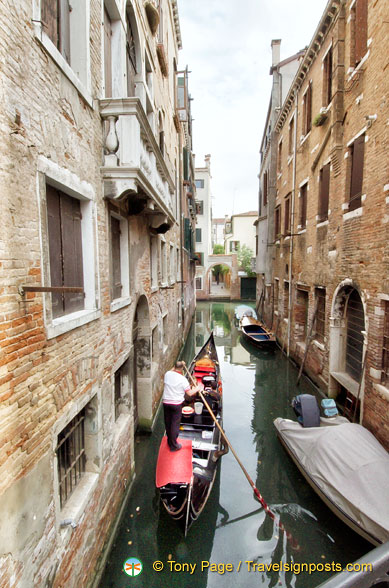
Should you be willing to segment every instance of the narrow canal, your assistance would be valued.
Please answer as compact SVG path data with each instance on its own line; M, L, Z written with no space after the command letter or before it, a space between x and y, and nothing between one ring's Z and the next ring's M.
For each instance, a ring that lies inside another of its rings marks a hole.
M162 412L151 436L138 438L136 448L136 478L99 586L103 588L145 587L150 588L199 587L271 587L280 586L301 588L318 586L334 572L299 573L298 564L345 564L354 561L371 549L370 545L346 527L323 503L310 488L281 446L274 431L273 420L278 416L295 418L290 405L292 397L299 393L317 393L304 377L296 388L297 370L280 351L263 353L242 345L239 333L233 322L235 303L198 303L196 318L182 356L189 361L213 328L223 377L224 426L231 443L266 501L292 535L293 542L287 541L284 534L266 514L258 502L231 452L222 458L215 484L205 509L185 539L160 506L154 485L155 469L159 445L164 430ZM257 564L293 563L295 573L280 571L253 571L250 561ZM143 563L142 573L131 578L123 572L123 563L132 556ZM211 569L211 564L229 564L235 569L223 572L223 566ZM163 565L163 571L153 571L153 562L159 560ZM181 564L191 564L193 572L180 570ZM209 562L210 566L201 570L201 562Z

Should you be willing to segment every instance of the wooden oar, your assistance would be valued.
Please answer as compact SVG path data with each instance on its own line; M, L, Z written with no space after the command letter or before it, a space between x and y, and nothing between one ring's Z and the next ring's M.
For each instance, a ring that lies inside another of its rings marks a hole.
M205 398L200 389L198 391L201 399L204 403L209 413L215 424L224 438L229 448L233 454L255 494L267 514L274 520L276 520L276 515L272 512L261 494L255 485L252 479L236 453L234 449L228 439L226 434L222 428ZM287 532L283 524L279 520L277 523L280 530L284 531L286 535L287 539L292 539L292 535ZM194 386L196 386L196 383L184 363L184 367ZM299 547L297 545L296 549Z

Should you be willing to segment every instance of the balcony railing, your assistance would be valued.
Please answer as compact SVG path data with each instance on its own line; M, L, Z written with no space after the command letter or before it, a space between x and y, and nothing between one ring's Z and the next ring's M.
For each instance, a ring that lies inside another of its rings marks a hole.
M173 197L175 189L174 174L168 158L163 155L155 137L139 97L130 97L128 98L112 98L100 100L100 115L108 123L104 146L105 150L104 163L102 170L104 182L104 194L106 198L115 200L127 196L136 198L141 197L147 199L149 208L167 215L173 221Z

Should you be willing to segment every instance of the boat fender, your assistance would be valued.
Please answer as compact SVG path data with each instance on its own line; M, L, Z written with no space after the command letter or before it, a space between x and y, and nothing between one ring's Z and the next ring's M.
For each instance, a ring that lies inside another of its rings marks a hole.
M218 389L220 393L221 395L222 393L222 383L220 379L218 385Z

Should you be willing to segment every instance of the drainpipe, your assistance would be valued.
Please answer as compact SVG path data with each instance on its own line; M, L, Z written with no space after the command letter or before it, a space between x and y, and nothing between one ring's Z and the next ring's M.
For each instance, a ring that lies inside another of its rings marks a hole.
M182 325L181 340L183 345L185 337L185 324L184 301L184 285L183 262L183 236L182 209L183 187L182 180L183 176L182 155L182 140L181 129L180 127L179 138L179 158L178 156L179 173L178 184L179 182L178 197L178 219L179 223L180 245L180 271L181 293L181 321Z
M295 203L296 181L296 167L297 145L298 107L298 94L296 91L295 102L294 127L294 144L293 165L292 186L291 209L291 223L290 244L289 267L288 279L289 281L289 292L288 315L287 345L287 356L289 357L290 353L291 331L292 305L292 272L294 233Z

